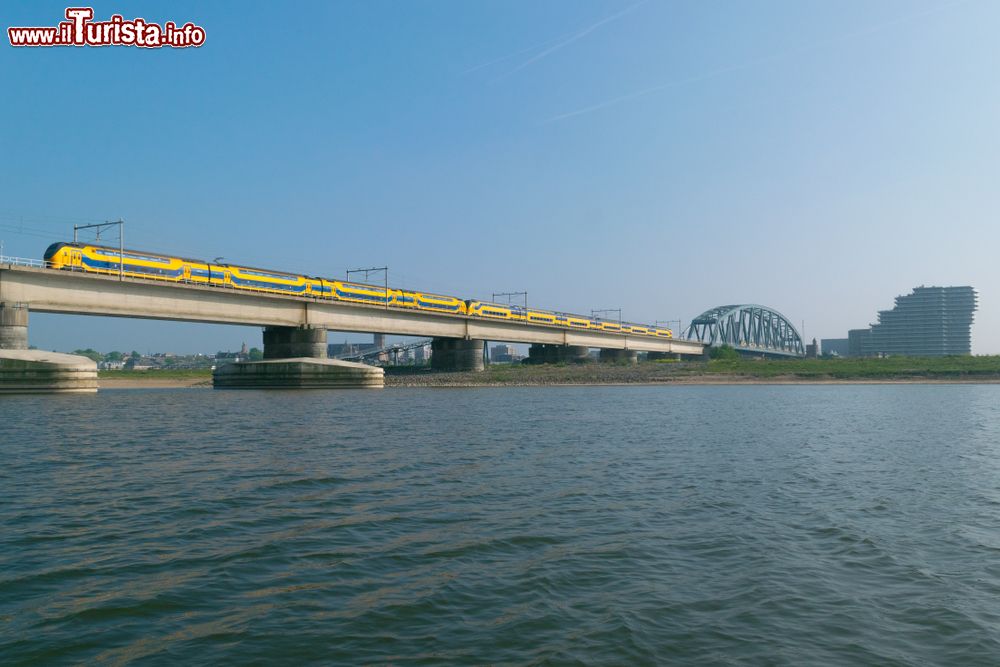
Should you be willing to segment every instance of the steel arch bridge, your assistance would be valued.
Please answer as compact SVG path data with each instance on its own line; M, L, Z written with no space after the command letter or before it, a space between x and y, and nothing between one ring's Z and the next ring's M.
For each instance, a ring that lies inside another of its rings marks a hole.
M774 310L765 306L753 304L719 306L704 312L693 320L685 337L715 346L728 345L740 352L750 354L792 357L801 357L805 355L805 348L800 334L786 317Z

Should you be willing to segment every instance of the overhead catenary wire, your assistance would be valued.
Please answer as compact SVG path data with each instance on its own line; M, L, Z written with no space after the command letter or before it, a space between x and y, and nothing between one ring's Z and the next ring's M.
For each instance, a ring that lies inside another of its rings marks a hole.
M0 209L0 231L8 242L10 236L45 239L48 243L71 240L73 228L83 223L99 224L118 219L118 215L101 218L96 217L29 214ZM207 252L204 246L194 249L174 243L156 233L157 225L129 233L132 239L140 237L139 241L128 244L132 250L143 250L184 257L199 258L209 261L213 257L223 254L219 252ZM464 282L456 279L455 283L442 284L439 278L429 278L418 272L393 272L398 285L391 285L387 278L383 286L445 295L464 293L456 285ZM234 259L231 263L249 265L265 265L276 270L330 278L348 271L351 267L321 269L312 271L304 271L302 267L283 268L270 266L267 260L247 259ZM32 257L41 257L42 248L36 253L31 253ZM95 241L99 239L85 237L80 240ZM472 298L471 294L465 291L463 298ZM544 310L560 310L555 308L540 306ZM136 222L132 221L129 228L135 230ZM5 255L10 251L5 243Z

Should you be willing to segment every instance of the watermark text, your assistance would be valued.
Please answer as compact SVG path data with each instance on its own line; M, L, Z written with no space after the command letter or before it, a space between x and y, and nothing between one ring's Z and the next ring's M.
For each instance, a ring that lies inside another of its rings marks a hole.
M180 27L174 21L167 21L162 25L139 18L128 20L117 14L113 15L106 21L94 21L94 10L89 7L70 7L65 10L66 21L61 21L56 27L8 27L7 32L11 46L18 47L93 46L134 46L144 48L182 48L202 46L206 39L206 32L204 28L189 22Z

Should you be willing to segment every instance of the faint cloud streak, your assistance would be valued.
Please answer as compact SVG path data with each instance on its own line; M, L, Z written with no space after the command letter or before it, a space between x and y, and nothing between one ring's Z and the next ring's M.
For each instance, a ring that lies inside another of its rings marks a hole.
M973 0L957 0L941 4L922 11L905 15L892 20L839 35L807 45L778 52L752 60L723 67L703 73L657 85L613 98L583 108L549 117L544 123L555 122L586 114L659 92L667 89L700 82L733 72L758 66L773 61L821 49L840 42L880 31L890 27L971 2Z
M534 51L538 49L545 49L531 57L516 67L493 80L498 80L511 75L527 67L559 50L576 42L590 34L599 28L632 12L650 0L642 0L623 10L602 19L578 31L561 36L472 67L461 73L468 74Z
M618 19L630 13L639 7L647 3L649 0L642 0L617 13L609 16L575 33L567 39L557 43L538 54L530 58L503 76L509 76L523 69L561 49L585 37L602 26Z

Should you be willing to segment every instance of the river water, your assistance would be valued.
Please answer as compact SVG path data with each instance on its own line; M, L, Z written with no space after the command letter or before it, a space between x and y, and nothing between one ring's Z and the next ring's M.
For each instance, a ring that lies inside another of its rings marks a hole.
M1000 385L836 386L589 387L418 389L316 392L231 392L204 390L119 390L89 396L0 398L0 662L7 664L391 663L396 664L1000 664Z

